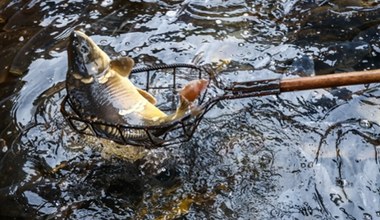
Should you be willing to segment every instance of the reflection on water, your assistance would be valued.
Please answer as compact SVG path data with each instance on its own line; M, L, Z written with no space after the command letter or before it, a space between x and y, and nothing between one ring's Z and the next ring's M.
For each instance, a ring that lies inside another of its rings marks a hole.
M379 7L377 1L217 1L105 1L0 1L0 53L2 58L0 62L0 113L3 118L0 127L0 216L61 218L124 218L171 219L185 216L190 219L306 219L331 219L335 218L372 219L380 217L380 149L379 86L375 84L283 94L275 96L219 102L205 117L191 141L163 149L147 150L136 148L124 148L104 140L80 136L72 131L60 113L60 102L66 93L63 87L66 69L65 39L73 28L81 29L91 36L110 56L127 55L133 57L139 66L176 63L188 63L195 59L202 64L216 63L223 59L229 61L222 76L224 80L239 81L379 68Z

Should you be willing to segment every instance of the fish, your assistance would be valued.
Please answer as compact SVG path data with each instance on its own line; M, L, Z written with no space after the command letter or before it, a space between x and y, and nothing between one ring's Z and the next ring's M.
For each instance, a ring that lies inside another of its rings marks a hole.
M148 126L160 125L180 119L189 113L194 108L193 103L206 89L209 83L207 79L202 79L191 81L186 85L182 89L179 93L179 101L176 111L170 114L166 114L156 106L157 101L153 95L135 86L129 79L132 70L134 65L134 60L127 56L118 57L112 60L93 40L81 31L73 31L70 37L67 50L68 56L68 68L66 78L66 90L74 108L79 116L92 120L100 120L112 125L130 125L139 127ZM126 130L123 135L129 138L137 140L148 138L145 130ZM101 125L97 127L98 132L106 133L106 136L117 137L120 132L116 127L112 126Z

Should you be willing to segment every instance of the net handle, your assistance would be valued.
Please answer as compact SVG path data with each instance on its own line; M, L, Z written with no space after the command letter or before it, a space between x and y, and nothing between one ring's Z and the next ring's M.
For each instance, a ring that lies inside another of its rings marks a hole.
M279 94L283 92L299 91L304 90L319 89L333 87L355 85L361 84L380 83L380 69L375 69L377 70L358 71L325 75L286 79L273 79L252 81L240 82L233 82L231 86L224 89L225 93L222 97L222 99L235 99L239 98L259 96Z
M279 94L280 92L280 80L278 79L268 79L266 80L260 80L241 82L234 82L228 87L223 88L223 89L225 93L226 94L222 95L221 99L236 99L249 97L262 96L275 94Z
M285 92L306 90L332 87L354 85L363 84L367 84L380 82L380 69L375 69L377 70L359 71L333 74L299 78L287 79L281 80L280 85L280 92Z

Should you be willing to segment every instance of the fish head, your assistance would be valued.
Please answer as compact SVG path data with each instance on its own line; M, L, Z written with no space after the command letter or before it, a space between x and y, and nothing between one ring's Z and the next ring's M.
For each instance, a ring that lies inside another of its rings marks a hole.
M68 74L74 75L75 79L92 79L97 76L101 75L109 69L110 63L110 59L108 55L104 51L99 48L93 40L81 31L74 31L71 35L69 40L68 51Z

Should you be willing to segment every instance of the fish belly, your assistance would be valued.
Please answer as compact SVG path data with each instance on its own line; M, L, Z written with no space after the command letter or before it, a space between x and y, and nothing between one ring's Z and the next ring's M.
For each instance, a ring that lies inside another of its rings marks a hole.
M152 125L156 120L157 122L162 118L167 116L167 115L151 103L144 97L139 93L137 89L127 78L119 77L115 77L115 79L109 81L108 88L108 92L110 100L113 104L113 108L117 110L118 114L124 117L126 123L131 124L136 123L139 125Z

